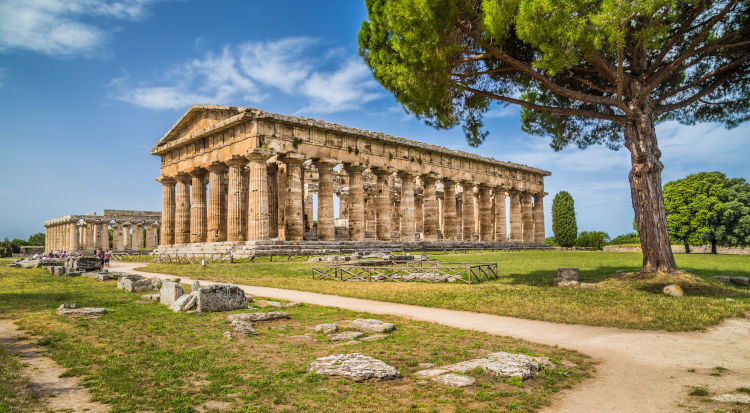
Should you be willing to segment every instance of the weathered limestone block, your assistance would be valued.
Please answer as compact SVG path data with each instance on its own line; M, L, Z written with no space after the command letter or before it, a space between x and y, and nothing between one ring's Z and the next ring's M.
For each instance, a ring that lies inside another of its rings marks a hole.
M385 334L373 334L362 338L360 339L363 341L375 341L386 338L389 336Z
M107 271L100 271L96 272L88 272L83 274L83 275L94 279L98 281L104 281L117 279L120 277L120 273L110 273Z
M233 320L231 324L235 332L239 334L248 335L256 335L258 334L254 328L252 323L247 321L237 320Z
M323 324L319 324L315 326L315 331L317 332L321 332L325 334L329 334L334 333L339 330L337 324L333 323L325 323Z
M740 394L734 394L728 393L713 397L711 400L727 403L732 403L750 405L750 395Z
M401 375L396 368L389 365L380 360L357 353L340 354L323 357L317 359L310 365L309 370L321 375L341 377L358 382L372 379L378 381L395 379Z
M38 259L34 259L28 258L17 263L17 266L19 266L23 268L36 268L40 266L42 261Z
M130 292L137 292L148 291L153 290L153 285L151 280L142 278L141 276L133 274L128 274L124 276L119 278L117 288Z
M197 307L198 311L210 311L214 312L223 311L231 311L239 309L243 309L248 307L248 300L244 292L240 287L233 285L217 285L219 284L201 288L197 293L198 295Z
M56 309L57 314L66 316L70 318L89 317L97 317L105 314L106 310L103 308L80 308L74 303L65 303L67 304L62 304Z
M196 308L199 294L199 292L192 292L189 294L185 294L179 297L170 307L171 310L175 312L188 311L192 310Z
M196 280L197 281L193 281L193 282L191 285L191 292L198 291L200 288L200 282Z
M475 383L476 379L472 377L453 373L436 376L433 380L449 387L456 388L461 388L470 386Z
M356 330L367 332L380 333L384 333L389 332L394 330L395 326L394 324L385 322L379 320L373 319L356 319L351 323L349 327Z
M415 375L422 377L435 379L447 372L462 373L467 373L477 368L479 368L503 378L514 377L518 377L522 379L526 379L534 376L545 367L550 367L554 365L547 357L533 357L521 354L508 353L504 352L498 352L490 354L484 358L468 360L453 364L429 369L416 372Z
M179 298L184 294L182 285L178 282L164 281L160 289L160 302L165 305L170 306Z
M102 269L103 262L100 258L92 257L70 257L65 259L64 266L74 271L85 271L83 272L98 270Z
M150 294L142 295L141 298L143 300L151 301L160 302L160 294L158 293L156 294Z
M60 276L65 274L65 267L61 266L53 266L55 267L50 267L50 270L51 274Z
M558 285L562 282L569 281L573 281L580 282L580 277L579 273L578 268L557 268L557 277L553 281L554 285Z
M288 313L284 312L271 311L266 313L244 313L232 314L227 317L231 321L253 321L257 322L266 321L270 321L280 319L290 319L290 315Z
M354 340L363 336L364 336L364 333L357 331L345 331L343 332L330 334L329 337L331 341L337 341Z

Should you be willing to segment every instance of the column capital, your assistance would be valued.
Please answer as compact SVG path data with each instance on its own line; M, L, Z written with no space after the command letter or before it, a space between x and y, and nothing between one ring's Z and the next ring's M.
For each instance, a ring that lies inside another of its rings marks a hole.
M440 179L443 183L443 185L457 184L457 180L453 178L447 177L443 177Z
M411 171L398 171L397 174L400 179L405 180L412 180L416 178L417 174Z
M206 168L209 172L224 172L228 169L226 164L222 162L216 161L208 165Z
M347 173L360 173L367 169L366 166L363 165L359 163L344 163L344 169L345 169Z
M370 171L379 178L383 177L384 176L388 176L392 174L392 170L390 170L387 168L376 167L372 167L371 166Z
M333 168L332 167L339 163L336 159L330 158L313 158L313 162L312 162L319 170L322 166L324 168L329 167Z
M260 148L255 148L247 152L246 156L249 160L260 161L264 161L264 162L276 154L272 149Z
M196 167L189 171L189 175L192 177L197 178L202 177L206 175L207 171L205 168L200 167Z
M284 162L288 164L302 164L306 160L304 156L300 154L296 153L290 153L292 152L289 153L281 154L280 159Z
M131 222L127 221L122 223L121 222L121 226L125 227L128 226L132 226Z
M174 178L167 176L161 176L154 179L156 180L156 181L161 183L163 185L173 185L177 182Z
M248 161L249 160L245 157L240 155L233 155L230 159L226 160L225 163L230 166L243 166L247 165Z
M174 178L177 182L188 183L191 181L191 175L187 173L181 172L174 176Z
M473 181L465 180L460 180L459 183L462 187L465 190L469 189L473 191L475 184Z
M433 173L428 173L424 174L421 174L420 177L423 183L434 183L438 180L437 176Z

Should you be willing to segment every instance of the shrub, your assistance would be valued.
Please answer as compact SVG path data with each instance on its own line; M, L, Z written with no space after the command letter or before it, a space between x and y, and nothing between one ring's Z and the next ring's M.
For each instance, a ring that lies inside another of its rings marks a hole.
M584 247L591 248L595 250L602 250L605 245L607 245L607 241L609 240L609 236L607 233L600 231L590 231L592 232L583 231L578 237L575 244L576 247Z
M620 235L612 239L609 243L609 245L637 244L640 244L640 238L636 232Z
M577 237L577 226L576 222L573 197L566 191L562 191L557 194L553 200L552 210L553 230L555 240L560 246L567 247L571 247L575 245Z
M558 246L557 242L556 242L554 237L549 237L545 238L545 244L552 246Z

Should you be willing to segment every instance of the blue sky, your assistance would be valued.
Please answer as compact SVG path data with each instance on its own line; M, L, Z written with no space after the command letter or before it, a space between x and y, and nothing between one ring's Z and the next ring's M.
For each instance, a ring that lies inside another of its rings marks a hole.
M612 236L631 231L633 214L627 177L630 162L627 150L613 151L597 145L582 151L572 147L558 153L549 148L549 138L528 135L521 131L519 111L512 107L497 107L486 120L490 135L480 149L469 148L460 130L435 130L404 113L392 96L375 82L357 54L357 32L366 15L363 1L353 0L248 2L244 1L72 0L0 0L0 225L0 237L21 238L43 230L43 220L71 213L101 212L104 208L160 210L161 190L154 178L159 174L158 158L148 154L151 147L192 103L250 106L273 112L306 116L423 141L550 170L553 174L544 181L550 195L545 200L547 235L551 234L550 212L553 195L566 189L575 199L579 230L604 230ZM663 182L704 170L719 170L731 176L750 178L750 124L728 131L718 124L683 125L668 123L657 126L664 165Z

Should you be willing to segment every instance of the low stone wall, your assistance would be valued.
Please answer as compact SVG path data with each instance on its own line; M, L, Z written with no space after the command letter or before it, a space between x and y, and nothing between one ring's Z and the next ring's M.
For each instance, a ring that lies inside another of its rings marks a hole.
M750 255L750 248L726 247L717 246L717 254L738 255ZM641 247L637 246L623 246L614 245L610 246L605 246L603 251L616 252L641 252ZM703 254L707 254L711 253L711 245L705 245L703 246L690 246L691 253ZM684 245L673 245L671 246L673 253L685 253Z
M453 242L437 241L406 242L396 241L391 242L371 240L372 241L261 241L198 243L159 246L151 255L186 254L192 254L196 256L214 254L230 254L235 258L259 256L309 255L348 254L361 251L442 251L465 250L510 250L533 249L551 249L548 245L541 243L525 243L467 242L457 241Z

